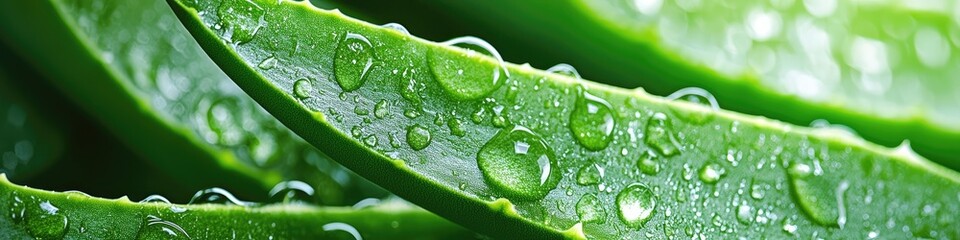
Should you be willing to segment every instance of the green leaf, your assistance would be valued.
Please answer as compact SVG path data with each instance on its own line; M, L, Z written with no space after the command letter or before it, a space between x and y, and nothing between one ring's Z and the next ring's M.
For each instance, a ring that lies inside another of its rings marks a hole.
M686 87L701 87L713 93L724 109L765 116L799 125L809 125L817 118L848 126L868 140L893 147L907 139L920 154L948 167L959 170L960 140L960 81L956 81L960 64L960 28L956 13L959 5L952 2L854 1L664 1L658 0L494 1L455 1L400 3L393 0L345 2L364 11L391 16L397 21L414 23L410 28L436 37L437 22L445 22L443 31L489 37L490 42L505 49L502 53L544 68L558 62L569 62L589 78L624 87L644 87L648 92L663 96Z
M275 204L252 207L216 204L193 204L187 205L158 202L134 203L124 197L112 200L92 197L79 192L50 192L14 185L0 173L0 226L0 238L7 239L228 239L238 237L258 239L355 239L350 230L360 235L357 239L466 239L472 235L460 227L413 206L399 202L381 204L359 209L348 207L322 207L294 204Z
M258 0L170 1L173 10L209 55L244 90L293 131L352 170L408 200L471 229L491 236L514 239L555 238L666 238L673 237L734 238L788 237L863 238L877 235L890 238L926 237L947 239L960 237L955 214L960 208L960 176L903 149L897 153L835 131L809 129L683 102L672 102L637 91L626 90L510 64L477 55L495 51L472 39L468 50L430 42L387 28L352 19L334 11L319 10L304 2ZM510 76L491 92L476 99L478 83L496 82L496 76ZM447 83L437 71L462 71L465 77ZM257 68L259 62L274 57L279 63L271 69ZM344 44L356 44L359 38L365 47L347 46L352 52L348 59L341 56ZM232 37L238 32L257 32L239 42ZM360 80L364 83L346 89L340 82ZM455 61L430 61L436 55L459 59ZM384 106L388 106L385 114L369 114ZM587 118L591 121L577 123L570 118Z
M41 1L8 1L1 4L3 37L71 99L92 115L131 148L192 189L226 185L241 196L260 197L275 184L283 180L294 179L308 182L320 191L317 200L329 204L351 203L370 195L384 195L382 190L347 171L292 133L245 95L203 54L162 1L45 0ZM21 22L26 18L33 19L28 25ZM265 62L260 67L269 68L271 63ZM345 194L344 188L357 190Z

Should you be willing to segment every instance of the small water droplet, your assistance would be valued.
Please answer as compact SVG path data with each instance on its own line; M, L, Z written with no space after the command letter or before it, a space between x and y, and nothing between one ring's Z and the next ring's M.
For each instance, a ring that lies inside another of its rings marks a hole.
M568 64L564 63L560 63L551 67L546 70L548 72L553 73L570 76L573 77L578 80L582 79L580 75L576 69L572 66Z
M598 164L592 163L593 164L588 164L580 168L577 174L577 183L581 185L596 185L601 181L605 174L605 169Z
M710 163L703 166L699 171L699 176L700 180L706 183L710 184L714 184L720 180L725 174L725 169L718 164L714 163Z
M487 183L505 195L525 199L541 199L557 186L561 177L558 172L554 150L546 144L542 138L523 126L515 126L511 129L502 129L481 148L477 155L478 165Z
M375 105L374 112L374 116L378 119L382 119L386 117L389 113L389 103L385 100L381 100Z
M277 59L274 57L272 56L265 59L258 64L258 68L265 70L269 70L275 67L277 63Z
M311 199L315 191L313 187L306 183L301 181L292 180L278 183L269 191L269 199L275 202L281 202L288 203L296 201L301 201L310 202L309 199Z
M405 35L410 35L409 31L402 25L398 23L388 23L381 26L381 27L389 29L403 33Z
M785 233L794 234L798 230L798 226L793 223L793 222L794 221L789 218L785 218L782 223L782 229Z
M456 38L442 43L444 45L460 47L467 51L451 51L445 48L431 48L428 54L428 62L433 74L445 91L458 100L474 100L488 95L498 88L509 76L506 66L500 55L493 46L479 38L469 36ZM480 56L483 54L489 54L493 59ZM475 51L482 51L486 53L479 54Z
M762 184L758 183L757 183L755 179L753 183L751 183L751 187L750 194L753 199L755 199L759 200L764 198L765 194L765 190Z
M422 104L422 100L420 96L420 93L424 87L420 84L413 78L410 78L402 82L405 83L401 85L401 96L415 106L419 106Z
M577 214L581 222L588 223L596 223L600 224L604 223L607 217L607 213L604 205L595 194L584 194L580 199L575 206Z
M465 130L464 130L462 125L462 121L454 117L452 117L448 120L447 125L452 135L456 136L461 137L465 136Z
M415 150L420 150L424 149L430 145L432 139L430 131L420 125L413 125L407 129L407 135L406 133L407 142L410 147Z
M293 89L294 96L299 99L302 99L309 98L314 91L314 89L312 83L307 79L300 79L295 81Z
M612 133L616 126L616 116L612 109L611 105L605 100L590 94L584 90L580 90L583 91L574 108L570 116L570 128L573 135L580 145L589 150L598 151L607 147L613 138Z
M645 143L649 145L652 148L656 150L663 156L669 157L680 153L680 149L671 129L671 126L665 114L658 112L649 118L648 122L645 129Z
M351 235L354 240L361 240L363 239L360 234L358 230L351 225L341 222L331 222L333 223L328 223L322 226L323 230L328 232L333 231L342 231L347 233Z
M345 39L340 42L335 54L334 68L335 77L337 82L343 91L347 92L355 90L362 86L369 71L374 64L374 59L373 46L367 38L361 35L353 33L347 33Z
M657 203L657 197L647 186L637 183L635 183L628 186L619 192L617 196L616 201L620 218L624 224L631 228L640 228L654 216Z
M369 135L363 139L364 144L368 146L369 147L376 147L378 142L378 138L374 135Z
M656 154L649 151L644 151L641 155L637 162L637 166L644 174L651 175L656 175L660 170L660 164L657 158Z

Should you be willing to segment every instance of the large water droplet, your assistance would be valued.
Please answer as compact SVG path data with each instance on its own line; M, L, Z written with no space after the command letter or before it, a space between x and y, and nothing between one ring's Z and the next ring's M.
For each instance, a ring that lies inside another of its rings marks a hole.
M454 98L462 100L474 100L488 95L498 88L509 75L505 64L497 51L488 43L476 37L460 37L441 43L445 45L462 47L466 51L454 51L444 48L431 48L427 59L433 74L444 89ZM493 59L481 56L484 54L477 54L477 50L487 52Z
M584 194L580 199L575 206L577 214L581 222L588 223L604 223L607 216L607 212L602 203L595 194Z
M830 178L821 177L814 174L813 168L806 164L802 163L793 163L787 170L787 174L789 178L793 195L797 203L806 215L815 223L825 226L834 226L841 227L846 222L845 209L843 205L843 196L849 185L846 181L837 184L830 181Z
M136 239L191 239L188 233L179 225L173 222L165 220L153 215L147 215L146 221L138 232Z
M640 228L654 216L657 203L657 197L647 186L637 183L635 183L628 186L618 193L616 200L619 216L623 223L632 228Z
M251 1L232 1L228 2L223 2L218 8L217 12L220 19L219 24L222 25L223 31L220 36L225 40L237 44L242 44L251 41L265 23L263 16L264 12L263 8Z
M407 129L407 135L406 133L407 142L410 147L415 150L421 150L425 148L430 145L432 139L430 131L420 125L413 125Z
M335 54L334 68L335 77L337 82L343 91L352 91L357 89L362 86L369 71L374 64L374 55L373 46L367 38L361 35L353 33L348 33L345 38L340 42Z
M737 207L737 210L736 217L738 221L746 225L750 225L754 220L754 215L753 208L748 205L742 204Z
M577 102L570 116L570 128L574 137L580 145L589 150L598 151L607 147L613 138L612 133L616 126L615 115L609 103L605 100L590 94L586 90L582 90L583 92Z
M20 223L27 231L31 236L37 239L62 239L68 228L69 224L69 220L65 215L61 213L59 208L54 205L49 201L38 199L34 197L21 198L17 193L11 194L12 200L10 207L12 220L16 223Z
M363 239L359 232L355 227L346 223L340 222L331 222L333 223L328 223L322 226L323 230L328 232L335 231L340 231L348 233L352 236L354 240L361 240Z
M568 64L562 63L561 63L551 67L546 70L548 72L553 73L570 76L575 78L580 81L581 77L577 70L572 66Z
M558 185L560 178L557 167L555 154L553 149L547 145L541 137L523 126L515 126L511 129L502 129L481 148L477 155L478 166L483 174L486 182L505 195L525 199L541 199Z
M310 200L313 196L315 191L313 187L306 183L301 181L292 180L278 183L269 191L269 200L276 202L282 202L287 203L297 201L301 201L310 202Z
M212 188L208 189L202 190L194 194L194 195L187 204L217 203L218 204L231 204L241 206L249 206L254 205L253 203L241 201L235 197L227 191L221 188Z
M707 105L714 111L718 111L720 109L717 101L713 95L704 89L695 87L689 87L678 90L664 98L671 100L680 100ZM674 115L692 124L702 124L712 119L713 113L684 108L677 106L671 106L670 110L672 111Z
M577 183L581 185L596 185L601 181L605 174L605 169L599 165L594 163L595 164L589 164L581 167L577 173Z
M658 112L649 118L648 122L645 129L645 143L657 151L664 156L672 156L680 153L680 149L671 129L671 126L665 114Z
M404 35L408 35L410 34L408 30L402 25L398 23L388 23L381 26L381 27L397 31L404 34Z
M166 198L160 195L151 195L138 202L141 203L163 203L169 205L170 205L170 210L175 213L181 213L187 211L187 209L185 208L174 205Z

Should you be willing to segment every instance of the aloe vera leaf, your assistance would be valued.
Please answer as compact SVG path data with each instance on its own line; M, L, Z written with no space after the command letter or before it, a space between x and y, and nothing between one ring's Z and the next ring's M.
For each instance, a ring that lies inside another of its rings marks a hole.
M351 174L290 132L238 89L199 49L162 1L45 0L41 1L13 1L2 3L4 38L32 63L40 68L53 83L133 149L192 189L216 186L228 187L239 195L251 198L259 197L280 180L295 179L308 182L318 189L317 200L329 204L350 203L368 196L385 194L382 190ZM26 24L17 19L43 18ZM345 187L356 191L343 192Z
M868 140L894 147L906 138L921 155L954 169L959 169L960 115L960 83L955 81L960 62L960 24L955 16L960 4L950 2L870 1L629 1L613 0L591 1L507 1L457 1L400 3L393 1L349 2L352 8L400 16L395 20L427 33L438 28L437 21L453 27L450 31L482 36L505 49L502 54L541 64L572 63L585 76L619 86L630 87L642 86L650 93L666 95L685 87L702 87L715 95L725 109L764 116L800 125L807 125L817 118L848 126ZM642 4L645 15L636 4Z
M62 115L53 109L45 94L27 91L34 85L30 80L36 76L28 72L14 70L24 65L13 60L8 50L0 47L0 75L0 173L4 173L15 179L29 179L60 159L64 146L64 135L66 130L62 121L58 120Z
M947 239L960 236L955 226L960 180L957 173L929 162L906 149L895 152L834 131L809 129L726 111L714 111L690 103L672 102L637 91L631 91L510 64L503 64L480 53L446 46L352 19L337 12L317 9L304 2L240 0L236 1L169 1L176 14L214 61L250 95L288 127L350 169L406 199L466 227L494 237L526 239L539 238L662 238L690 236L721 238L738 236L748 238L813 236L827 238L860 238L878 235L893 238L916 236ZM266 57L276 57L283 63L266 70L255 67ZM573 133L583 133L607 144L580 144ZM450 91L451 87L477 86L482 81L501 87ZM364 109L376 112L380 102L390 103L384 114L362 114ZM495 75L508 77L490 82ZM489 93L476 99L479 91Z
M198 204L138 203L129 201L126 197L115 199L102 199L75 192L51 192L14 185L0 173L0 200L2 204L0 222L0 238L9 239L228 239L238 237L256 239L355 239L351 233L342 229L354 228L360 239L435 239L468 238L473 234L446 220L407 204L387 203L359 209L348 207L323 207L293 204L278 204L250 207L216 204Z

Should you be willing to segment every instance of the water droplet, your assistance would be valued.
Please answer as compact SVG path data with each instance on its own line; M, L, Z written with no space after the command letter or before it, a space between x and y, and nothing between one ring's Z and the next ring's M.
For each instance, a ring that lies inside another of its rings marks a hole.
M275 67L277 63L277 59L274 57L272 56L265 59L258 64L258 68L265 70L267 70L271 69Z
M753 222L754 218L754 212L752 208L748 205L743 204L739 206L738 205L736 216L737 220L742 223L746 225L749 225Z
M354 113L361 116L365 116L369 114L370 113L369 110L366 109L360 106L355 106L354 111Z
M461 120L458 119L454 117L452 117L448 120L447 125L452 135L456 136L461 137L465 136L465 131L463 128Z
M300 80L295 81L293 89L294 96L297 98L302 99L309 98L314 91L314 89L312 83L307 79L298 79Z
M37 239L62 239L68 228L69 220L64 214L60 213L60 209L48 201L42 200L32 197L22 198L15 192L11 195L13 200L10 205L11 214L12 220L16 223L22 224L30 235Z
M188 233L179 225L173 222L165 220L153 215L147 215L146 222L142 228L138 231L136 239L191 239Z
M573 77L578 80L582 79L580 75L576 69L572 66L568 64L562 63L558 64L551 67L546 70L548 72L553 73L570 76Z
M420 125L413 125L407 129L407 135L406 133L407 142L410 147L415 150L421 150L425 148L430 145L432 139L430 131Z
M177 206L173 204L167 199L164 197L160 195L150 195L143 199L144 200L139 201L139 203L163 203L169 205L170 205L170 210L175 213L181 213L187 211L187 209L182 207Z
M765 190L762 184L758 183L754 180L755 181L751 183L751 187L750 194L753 199L755 199L759 200L764 198L765 194Z
M695 87L689 87L678 90L664 98L673 101L680 100L707 105L714 111L719 111L719 104L713 95L704 89ZM678 106L671 106L670 109L674 115L692 124L702 124L712 119L714 113L701 111L694 109L685 108Z
M844 125L838 124L833 124L828 121L824 119L817 119L812 121L809 125L810 127L820 129L839 130L840 133L847 134L851 136L857 136L856 131L849 127Z
M584 194L580 199L575 206L577 214L581 222L588 223L597 223L601 224L605 222L607 212L602 203L595 194Z
M389 103L385 100L381 100L375 105L374 112L374 116L378 119L382 119L386 117L389 113Z
M207 125L213 134L207 136L207 140L211 143L218 144L224 146L234 146L241 143L244 130L241 126L242 119L235 115L239 112L236 102L229 99L222 99L213 103L207 110L206 117Z
M217 203L218 204L231 204L241 206L249 206L253 205L253 203L241 201L235 197L227 191L221 188L212 188L208 189L202 190L194 194L194 195L187 204Z
M341 231L345 232L349 234L356 240L363 240L358 230L350 225L346 223L340 222L331 222L333 223L328 223L322 226L323 230L328 232L333 231Z
M407 81L403 81L401 92L401 96L415 106L418 106L422 104L422 100L420 96L420 92L425 87L421 85L414 79L410 77Z
M794 197L800 207L807 216L815 223L825 226L835 226L840 227L846 222L845 209L842 205L843 203L843 195L849 185L845 180L838 185L831 182L829 178L820 177L815 174L813 168L806 164L802 163L793 163L787 170L787 174L791 184L791 188Z
M380 199L374 198L368 198L361 200L356 203L352 206L352 208L357 209L361 209L375 206L379 205L382 201Z
M444 48L432 48L428 55L428 62L433 74L445 91L458 100L474 100L488 95L498 88L509 75L504 62L497 51L488 43L478 38L469 36L452 39L440 44L461 47L466 51L454 51ZM482 57L482 54L476 54L478 50L484 51L494 59Z
M378 138L374 135L369 135L363 139L364 144L368 146L369 147L374 147L376 146L378 142Z
M656 175L660 170L660 164L657 160L657 156L653 153L649 151L644 151L641 155L637 162L637 166L644 174L651 175Z
M523 126L515 126L511 129L502 129L481 148L477 155L478 165L487 183L506 195L524 199L541 199L557 186L560 180L560 176L558 172L554 150L546 144L542 138Z
M361 35L352 33L348 33L345 38L340 42L335 54L334 69L336 80L343 91L347 92L355 90L362 86L369 71L374 63L374 59L373 46L367 38Z
M657 203L657 197L647 186L637 183L635 183L628 186L618 193L616 200L619 216L623 223L632 228L640 228L653 217Z
M266 24L263 17L264 11L262 7L250 1L237 1L233 2L223 2L218 8L217 12L220 19L219 24L223 29L222 38L236 44L242 44L251 41L259 31L262 26Z
M570 128L573 135L580 145L589 150L598 151L607 147L613 138L612 133L616 126L615 115L609 103L605 100L590 94L585 90L581 90L583 92L577 102L570 116Z
M278 183L269 191L269 199L275 202L282 202L287 203L297 201L303 201L310 202L309 199L313 196L315 191L313 187L306 183L301 181L292 180Z
M645 143L654 149L658 151L661 155L669 157L680 153L680 149L676 140L671 130L670 131L671 126L665 114L658 112L651 116L646 126Z
M605 169L598 164L592 163L594 164L589 164L581 167L577 173L577 183L581 185L595 185L599 183L604 176Z
M381 26L381 27L389 29L403 33L405 35L410 35L409 31L402 25L398 23L388 23Z
M700 180L704 182L709 184L713 184L719 181L725 174L725 169L718 164L714 163L710 163L703 166L699 171L699 176Z
M785 218L782 223L782 230L787 233L792 234L796 233L797 229L798 231L798 226L793 223L793 222L794 221L789 218Z

